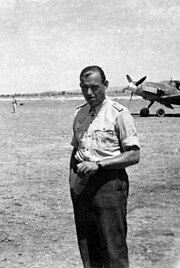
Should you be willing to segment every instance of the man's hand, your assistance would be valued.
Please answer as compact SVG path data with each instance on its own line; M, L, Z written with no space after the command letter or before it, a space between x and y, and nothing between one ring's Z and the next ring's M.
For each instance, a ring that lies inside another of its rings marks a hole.
M97 164L95 163L97 162L91 162L86 161L79 163L77 166L77 171L78 175L82 176L86 174L92 175L96 173L97 172L99 168Z

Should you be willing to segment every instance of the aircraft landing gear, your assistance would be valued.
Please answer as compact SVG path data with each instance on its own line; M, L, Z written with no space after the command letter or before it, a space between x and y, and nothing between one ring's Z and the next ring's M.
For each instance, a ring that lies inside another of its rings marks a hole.
M165 113L164 109L160 108L156 110L156 115L159 117L164 117Z
M140 110L140 116L143 117L148 117L149 115L149 108L153 105L154 101L151 101L147 108L144 108Z
M143 117L148 117L149 115L149 109L147 108L142 108L140 111L140 116Z

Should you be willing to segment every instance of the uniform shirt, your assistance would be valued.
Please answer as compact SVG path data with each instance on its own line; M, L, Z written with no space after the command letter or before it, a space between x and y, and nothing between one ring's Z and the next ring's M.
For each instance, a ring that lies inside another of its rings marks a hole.
M106 98L103 103L95 107L95 111L91 112L91 108L89 104L83 105L77 110L73 125L73 130L74 134L72 140L71 145L78 149L75 157L79 162L85 161L99 161L105 158L111 158L117 156L123 152L127 146L131 146L135 145L139 147L139 141L137 135L137 133L133 119L127 108L115 102L108 98Z

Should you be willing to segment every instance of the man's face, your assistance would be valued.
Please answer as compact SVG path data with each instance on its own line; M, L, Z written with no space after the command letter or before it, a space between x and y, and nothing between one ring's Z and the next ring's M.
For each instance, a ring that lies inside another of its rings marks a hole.
M80 88L81 86L83 96L89 104L90 106L94 106L94 107L100 104L104 101L105 97L105 91L108 86L108 81L105 81L103 84L100 74L97 72L91 72L93 73L88 76L83 76L81 79Z

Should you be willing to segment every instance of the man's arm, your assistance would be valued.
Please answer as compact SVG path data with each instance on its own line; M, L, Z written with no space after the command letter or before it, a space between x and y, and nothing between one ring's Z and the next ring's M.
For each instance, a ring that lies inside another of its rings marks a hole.
M77 163L75 157L75 153L76 155L77 148L74 147L71 154L70 163L69 179L69 181L70 189L74 189L74 187L77 177L77 175L75 171L77 168Z
M140 151L138 146L130 146L126 148L126 151L125 151L118 156L106 159L103 159L99 162L103 170L104 169L122 169L138 163L140 159ZM99 168L96 162L91 162L86 161L82 162L77 165L77 169L78 173L86 174L87 173L96 173L99 169Z
M75 159L75 155L77 151L77 148L74 147L71 154L70 163L70 175L75 169L76 171L77 160Z
M111 158L107 159L103 159L100 163L102 167L102 169L120 169L128 167L133 165L139 163L140 157L140 150L138 146L128 146L125 151L118 156Z

